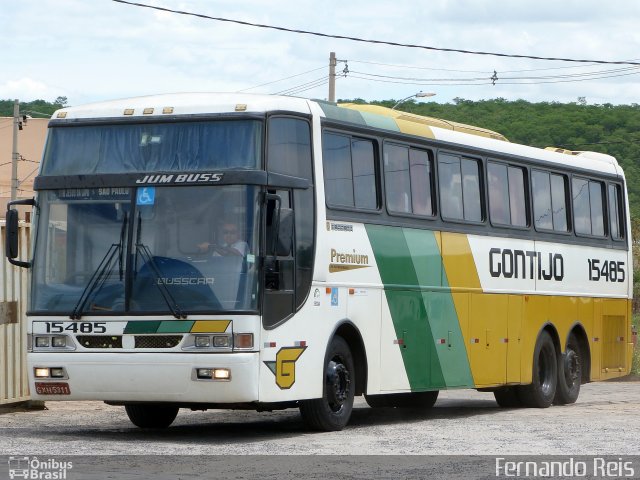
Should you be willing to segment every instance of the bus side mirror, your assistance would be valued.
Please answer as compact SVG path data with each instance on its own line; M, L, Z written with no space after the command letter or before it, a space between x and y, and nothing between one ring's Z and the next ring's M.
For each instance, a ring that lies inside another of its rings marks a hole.
M18 211L13 209L7 211L6 216L5 248L7 258L11 260L17 258L19 253L18 249L19 231L19 227L18 222L19 218Z
M19 254L19 215L17 210L9 207L16 205L35 205L35 199L27 199L25 200L17 200L10 202L7 206L5 240L5 254L9 262L14 265L21 267L30 268L32 262L28 262L16 260Z
M7 229L5 239L5 250L8 259L17 258L18 256L18 211L14 209L10 210L7 210Z

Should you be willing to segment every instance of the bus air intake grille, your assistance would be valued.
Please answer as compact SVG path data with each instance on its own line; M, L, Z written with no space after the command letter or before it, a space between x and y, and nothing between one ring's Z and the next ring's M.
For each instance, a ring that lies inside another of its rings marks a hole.
M85 336L76 336L76 339L80 345L81 345L85 348L98 349L115 349L113 348L122 349L122 336L105 336L87 335Z
M182 340L182 335L167 335L159 336L155 335L145 336L139 335L141 336L135 336L135 349L164 349L176 347Z

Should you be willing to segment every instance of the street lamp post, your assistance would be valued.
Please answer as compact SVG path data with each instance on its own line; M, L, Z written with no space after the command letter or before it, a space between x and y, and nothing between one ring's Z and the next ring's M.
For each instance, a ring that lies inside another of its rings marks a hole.
M414 94L413 94L397 102L392 108L392 110L396 109L399 105L412 98L420 98L431 97L436 95L436 93L428 92L419 92Z

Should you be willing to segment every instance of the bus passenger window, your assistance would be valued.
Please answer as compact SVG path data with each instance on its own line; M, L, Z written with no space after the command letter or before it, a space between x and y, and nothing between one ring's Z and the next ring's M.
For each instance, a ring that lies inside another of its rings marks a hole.
M478 162L474 160L463 158L461 162L461 166L463 185L463 197L464 219L477 222L482 221L479 166Z
M353 178L353 183L355 207L370 209L377 209L377 203L375 175L374 154L372 141L353 138L351 143Z
M387 207L390 212L405 213L411 213L411 195L409 168L409 148L407 147L390 144L385 144L384 149L384 167L385 177L386 199Z
M419 215L431 216L434 214L432 194L433 196L433 174L432 161L427 151L411 148L409 157L411 185L411 192L413 213Z
M603 188L602 183L581 178L572 178L574 218L576 233L586 235L601 236L605 235L604 223Z
M438 173L440 192L440 203L443 217L451 219L463 219L462 184L461 185L460 162L459 157L444 154L440 154L438 160L438 165L439 169Z
M525 176L524 169L518 167L508 166L509 191L511 224L515 226L524 227L528 226L526 203L526 195Z
M624 223L621 216L622 210L622 203L621 190L619 185L609 184L608 187L609 196L608 200L609 206L610 227L611 235L614 240L619 240L624 238Z
M325 194L328 205L354 207L353 188L353 182L351 166L350 138L346 136L326 133L323 136L323 162L325 181Z
M534 223L537 229L551 230L559 232L568 232L567 212L566 187L565 176L534 170L532 176Z
M353 207L367 209L377 209L377 202L374 146L371 140L352 137L333 133L325 132L323 136L323 168L325 180L325 191L326 201L328 205L339 207Z
M509 193L509 188L507 170L507 165L499 164L492 162L488 162L487 171L488 171L489 199L489 207L490 219L492 223L502 225L510 225L510 220Z
M413 213L418 215L433 216L432 186L433 182L432 174L433 170L431 160L427 151L400 145L386 143L384 147L384 165L387 209L393 213Z
M490 219L493 224L502 225L510 225L520 227L527 227L526 201L525 198L526 193L524 179L524 169L519 167L509 166L490 161L488 164L489 202Z
M479 222L483 220L480 190L480 174L479 161L446 154L440 154L438 159L439 173L440 199L443 219L463 220Z

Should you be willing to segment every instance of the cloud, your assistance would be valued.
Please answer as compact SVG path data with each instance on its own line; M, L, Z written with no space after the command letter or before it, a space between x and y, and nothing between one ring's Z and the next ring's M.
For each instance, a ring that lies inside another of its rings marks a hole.
M269 82L251 92L272 93L306 84L328 73L329 51L335 51L340 60L349 60L349 70L376 75L422 78L423 82L406 83L352 73L336 82L339 98L387 99L404 97L420 90L437 92L434 101L444 102L456 98L498 98L573 102L578 95L602 103L630 103L637 100L637 76L604 78L587 82L509 85L505 77L526 74L512 72L527 69L529 77L612 69L616 66L586 67L564 63L448 53L330 39L257 28L156 11L109 2L24 0L3 5L3 15L0 19L0 42L11 47L3 50L4 64L13 67L0 70L0 97L67 96L72 104L142 94L183 91L235 91ZM518 54L615 60L636 58L640 36L634 21L640 17L640 2L615 2L615 6L594 0L552 0L497 2L490 0L430 0L428 4L407 0L361 0L339 1L285 0L269 4L256 0L221 0L213 3L196 0L147 0L148 3L214 16L313 31L423 45ZM440 79L479 77L487 79L497 70L497 85L468 85L469 81L447 82ZM299 94L319 98L328 96L325 84ZM378 64L408 65L414 69L391 67ZM326 68L301 76L296 74L322 67ZM282 82L268 83L286 77L293 77Z

